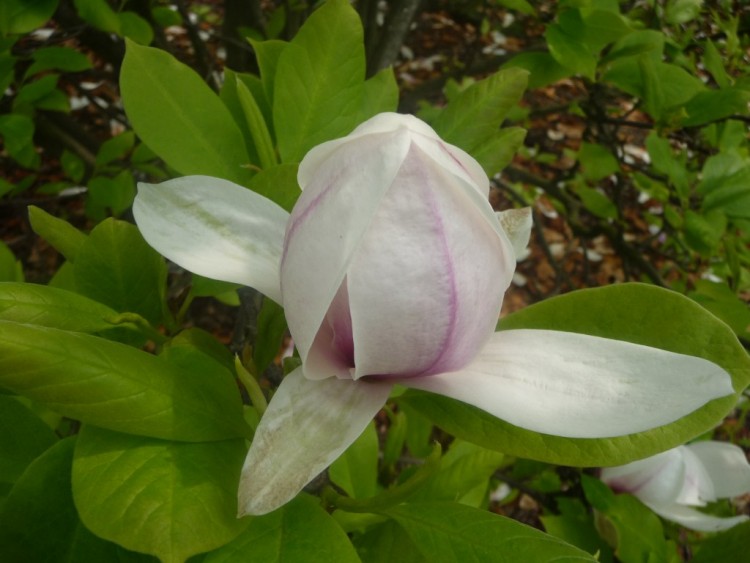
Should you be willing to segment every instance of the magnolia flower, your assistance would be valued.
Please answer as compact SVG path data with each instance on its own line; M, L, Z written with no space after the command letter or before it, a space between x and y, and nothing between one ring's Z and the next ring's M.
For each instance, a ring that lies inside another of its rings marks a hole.
M442 141L430 127L414 117L389 113L369 119L346 137L312 148L299 166L298 179L302 193L291 215L258 194L224 180L197 176L175 179L159 185L140 184L133 215L147 241L167 258L200 275L254 287L282 305L303 365L288 375L274 395L258 427L244 466L239 492L240 514L264 514L286 503L353 442L385 402L395 384L435 392L469 403L522 428L568 437L606 437L634 433L672 422L711 400L733 392L728 373L706 360L633 344L586 335L540 330L494 331L505 292L513 276L516 254L526 246L531 223L528 211L495 214L488 203L489 181L479 164L465 152Z
M724 530L748 519L745 515L725 518L708 515L690 507L702 506L722 498L730 498L750 492L750 465L742 449L732 444L713 441L704 441L672 449L653 456L621 466L602 469L601 479L615 491L633 494L657 514L690 529L705 532Z

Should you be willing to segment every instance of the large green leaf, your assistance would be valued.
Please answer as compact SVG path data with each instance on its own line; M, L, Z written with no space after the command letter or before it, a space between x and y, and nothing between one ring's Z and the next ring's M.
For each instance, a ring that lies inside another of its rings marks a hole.
M388 510L386 514L398 522L427 560L433 560L438 553L441 563L483 563L490 561L497 563L516 563L520 561L596 562L594 557L552 536L508 518L486 511L450 502L432 502L426 503L405 504Z
M0 434L0 483L14 483L32 461L58 440L55 434L39 417L13 397L6 395L0 395L0 426L3 430Z
M282 163L299 162L308 150L325 141L346 135L358 124L362 109L365 71L363 32L360 18L347 0L330 0L312 14L289 45L285 47L279 56L274 85L273 110L274 126Z
M247 526L247 521L236 519L236 489L245 452L244 440L229 440L205 443L178 443L117 433L86 425L79 435L75 450L72 474L73 497L82 521L97 535L133 550L156 555L164 563L182 563L190 556L222 546L236 537Z
M380 71L364 82L363 109L360 121L364 121L382 112L396 112L399 98L399 91L393 69L389 67Z
M76 438L69 438L59 442L30 464L14 487L0 510L0 560L7 562L39 563L86 562L129 563L154 563L155 559L148 556L129 552L92 534L80 521L71 495L71 466Z
M247 435L247 429L242 419L240 399L234 382L223 369L212 370L213 363L195 361L174 363L128 346L89 335L36 326L0 321L0 386L29 397L66 416L115 430L154 437L190 441L215 440Z
M641 433L605 439L573 439L541 434L516 427L467 404L440 396L410 391L399 399L431 418L437 425L460 438L509 454L563 465L582 466L618 465L675 447L716 426L733 407L740 392L750 383L750 360L730 328L703 308L681 295L658 287L641 284L622 284L600 288L578 291L551 299L524 309L503 319L500 324L501 329L535 328L575 332L622 340L704 358L720 365L731 374L736 394L712 401L699 409L670 424Z
M473 84L449 103L432 125L441 137L448 142L456 145L473 154L475 150L482 147L487 141L495 136L509 111L519 102L528 82L528 71L518 68L510 68L497 72L485 79Z
M286 210L290 213L301 193L297 180L298 164L294 164L283 164L261 171L253 177L249 184L250 189L274 202Z
M746 521L733 527L726 531L708 538L698 544L698 551L691 560L692 563L724 563L734 561L738 562L743 560L747 555L748 546L747 540L750 535L750 521Z
M248 528L242 534L229 544L207 555L202 563L273 563L315 561L337 563L358 563L359 559L344 532L336 523L319 505L317 500L303 494L281 508L269 514L251 519Z
M112 319L117 316L117 312L102 304L72 292L47 286L28 283L0 282L0 320L44 326L79 332L98 332L113 328Z
M149 147L172 167L184 175L201 174L219 177L241 184L246 183L251 174L242 167L249 162L244 138L221 100L192 69L178 61L165 51L142 46L127 40L127 49L120 76L120 84L124 106L131 124L138 135Z
M129 223L110 218L97 225L76 253L75 268L76 288L81 294L107 305L119 312L136 312L155 325L162 321L166 310L164 299L167 271L163 258L147 244L136 227Z

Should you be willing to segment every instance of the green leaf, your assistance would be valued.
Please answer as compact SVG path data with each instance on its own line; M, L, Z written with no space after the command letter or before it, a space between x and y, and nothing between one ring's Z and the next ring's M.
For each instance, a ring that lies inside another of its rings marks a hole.
M259 107L247 86L238 78L236 78L236 89L238 100L243 111L247 126L253 141L253 147L257 152L261 169L268 169L277 164L277 158L274 147L268 127Z
M135 141L135 134L131 131L126 131L121 134L106 140L100 147L97 153L95 162L97 166L102 166L115 160L123 158L133 149Z
M332 481L351 497L359 499L374 496L377 492L378 456L379 452L378 439L374 424L370 423L363 432L329 468L329 476Z
M511 109L518 104L527 85L528 72L522 69L512 68L499 71L487 78L473 84L467 88L444 109L432 125L436 132L446 141L456 145L472 154L488 141L496 136L503 121Z
M574 439L541 434L521 429L463 403L436 395L410 391L399 398L434 421L440 427L457 437L508 454L562 465L583 466L617 465L673 448L718 425L735 404L740 391L750 383L750 360L731 329L704 309L681 295L658 287L630 283L594 289L580 290L533 305L506 317L500 323L501 329L532 328L577 332L622 340L704 358L721 366L731 374L736 394L715 400L673 423L641 433L603 439Z
M496 451L489 450L461 440L455 440L442 460L440 468L435 475L424 488L416 492L414 496L410 498L410 502L443 500L460 502L466 504L462 499L476 488L482 488L482 500L489 498L487 494L490 478L503 463L504 455Z
M283 308L271 299L264 299L257 320L257 335L253 352L253 361L259 373L262 373L273 361L280 351L283 337L287 330L287 326Z
M254 561L266 563L299 562L306 561L326 561L338 563L358 563L359 559L352 545L340 527L319 505L317 500L303 494L281 508L267 515L250 519L247 529L232 542L209 554L204 558L203 563L234 563L238 561Z
M218 440L247 435L247 430L242 419L239 396L234 381L222 370L213 369L213 364L194 361L193 366L174 363L128 346L89 335L36 326L0 321L0 386L28 397L66 416L113 430L160 438L189 441Z
M582 549L589 553L598 554L598 560L603 563L612 563L612 552L610 548L602 539L595 528L593 516L580 500L563 497L557 497L557 505L560 515L544 515L540 517L545 529L548 533Z
M90 333L104 331L113 327L112 321L117 316L117 312L98 302L72 292L52 287L28 283L0 282L0 319L13 322L43 326L65 330Z
M5 149L12 158L25 168L34 169L38 168L40 162L40 158L35 149L33 139L35 129L33 121L29 117L15 113L0 115L0 135L3 138Z
M580 36L567 34L560 24L552 24L547 27L545 35L550 53L560 65L574 72L592 80L594 79L595 75L597 60L582 41Z
M624 36L617 41L602 60L602 63L609 62L619 59L636 56L647 52L651 58L657 62L661 60L661 56L663 51L665 38L664 34L658 31L648 29L635 31Z
M725 233L727 225L727 217L722 212L718 211L702 214L697 213L687 208L684 217L684 224L685 240L691 248L707 257L715 254L722 239Z
M80 521L71 495L71 466L76 438L72 437L59 442L31 463L14 487L0 510L0 560L9 562L40 563L81 562L144 563L156 563L150 556L129 552L92 534Z
M434 553L425 558L419 551L404 530L391 519L376 526L368 527L363 535L355 537L354 541L363 563L391 563L395 561L402 563L428 563L434 560Z
M666 7L665 16L665 20L668 24L675 25L679 25L684 24L698 17L702 8L703 0L669 0Z
M75 7L79 17L94 27L103 31L116 34L120 34L120 21L117 14L106 0L74 0Z
M22 282L24 277L21 262L17 260L6 244L0 241L0 282ZM0 295L0 301L2 298Z
M247 183L250 173L242 168L248 161L244 140L230 113L218 97L194 71L162 50L138 45L128 40L120 77L120 85L126 113L137 135L170 166L185 175L201 174L219 177L241 184Z
M690 188L690 177L684 161L676 158L672 150L669 140L659 137L655 131L652 131L646 139L646 147L649 153L653 168L659 172L667 175L669 179L676 189L679 196L684 199L688 197Z
M432 560L439 553L441 563L483 563L489 561L515 563L519 561L596 562L595 558L582 551L540 531L508 518L489 512L449 502L433 502L402 505L388 510L386 514L395 520L406 532L425 558Z
M23 34L33 30L41 26L51 18L58 5L58 0L3 0L0 4L0 35L19 34Z
M537 89L558 81L570 75L571 71L557 62L553 56L545 52L529 52L519 54L515 56L501 67L502 69L513 68L520 68L529 71L528 84L528 88L533 89Z
M259 67L261 80L265 94L266 100L270 102L274 101L274 87L276 79L277 68L281 55L289 43L284 41L278 40L259 41L249 40L255 52Z
M346 0L330 0L310 16L292 41L280 54L274 83L273 116L278 147L282 163L299 162L309 149L325 141L346 135L358 124L362 109L365 71L365 62L362 23L357 13Z
M619 171L619 164L616 158L607 148L602 145L583 142L578 154L578 159L581 165L584 178L588 181L594 183Z
M706 280L696 280L695 285L695 290L687 295L700 304L729 325L734 330L736 334L745 336L746 338L750 336L750 312L745 301L741 299L724 283L717 283Z
M137 228L131 224L113 219L107 219L95 227L76 254L75 263L76 288L81 294L107 305L119 312L136 312L155 325L161 321L166 307L164 303L167 269L163 258L146 243Z
M87 241L87 236L65 221L61 219L57 218L38 207L32 205L28 207L29 214L29 218L33 231L45 240L68 260L73 263L80 248Z
M603 492L601 482L587 475L582 475L583 488L589 501L599 511L597 515L597 528L601 531L603 536L613 548L618 559L624 563L638 563L646 561L650 563L666 563L671 560L669 550L674 551L674 546L667 543L664 538L664 532L659 518L636 498L628 494L615 495L608 492L605 498L600 496Z
M46 47L36 50L33 55L34 62L26 71L25 76L29 77L37 73L53 69L65 72L78 72L92 68L92 64L86 55L68 47L54 47Z
M119 216L131 207L136 193L135 181L130 170L123 170L113 178L105 176L97 176L88 182L88 197L86 201L86 212L87 216L99 222L109 215Z
M720 88L728 88L731 84L731 80L725 69L723 58L712 41L709 38L704 44L704 48L703 61L705 68L709 71Z
M6 395L0 395L0 428L5 429L0 434L0 483L15 483L29 464L57 441L56 434L39 417L13 397Z
M301 193L297 180L298 164L282 164L262 171L253 177L248 186L255 192L273 201L290 213Z
M82 180L86 171L86 167L82 159L72 152L64 149L60 158L60 162L66 175L74 182L78 183Z
M225 68L224 73L224 80L220 92L220 98L231 114L234 121L239 128L243 136L248 153L248 157L249 163L258 167L260 162L254 143L252 135L248 127L244 112L240 103L237 91L237 84L243 79L253 75L241 75L232 71L231 69Z
M85 425L78 438L73 461L72 478L73 494L82 522L97 535L130 549L155 555L164 563L182 563L190 556L222 546L236 537L247 525L249 521L236 519L236 489L245 452L244 440L229 440L205 443L179 443L117 433Z
M605 46L619 39L632 31L626 19L618 13L609 10L601 9L590 9L582 14L585 27L585 43L595 53L600 51Z
M582 185L575 186L575 191L588 211L603 219L616 219L618 215L618 211L617 207L606 194L599 190Z
M742 561L747 555L747 538L750 537L750 521L746 521L733 527L726 531L712 536L702 540L697 546L698 551L691 560L691 563L724 563L732 561Z
M120 24L120 34L142 45L149 45L153 40L154 35L151 26L147 20L132 11L125 11L118 13L118 17Z
M685 106L688 117L681 123L685 127L691 127L703 125L710 122L724 119L734 114L744 115L748 113L747 105L750 100L750 92L739 88L727 88L719 90L710 90L697 93Z
M394 72L392 68L388 67L380 71L364 83L363 106L362 115L359 120L362 122L380 113L387 112L394 112L398 109L399 91Z

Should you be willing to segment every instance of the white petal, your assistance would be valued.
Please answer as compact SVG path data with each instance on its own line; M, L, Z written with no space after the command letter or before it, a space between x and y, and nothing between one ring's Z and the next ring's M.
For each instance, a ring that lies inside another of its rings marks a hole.
M347 280L354 339L356 378L368 375L412 375L457 370L468 364L491 336L498 319L504 291L509 286L515 266L513 251L509 243L497 235L457 179L438 166L416 144L412 146L392 187L387 193L349 268Z
M688 447L682 447L681 450L683 455L685 471L683 486L675 501L679 504L695 506L705 506L708 502L712 502L717 500L712 480L707 470L698 457Z
M340 147L365 136L383 133L391 133L401 129L406 129L439 140L438 136L428 125L412 115L399 114L390 112L385 112L376 115L358 126L347 136L320 144L309 151L305 156L298 169L298 182L301 188L305 189L314 176L321 165L327 159Z
M704 441L691 444L686 447L698 457L710 476L714 486L714 490L717 498L729 498L750 492L750 465L744 452L741 448L733 444L714 441Z
M279 269L285 228L289 215L281 207L250 190L225 180L204 176L187 176L156 185L140 183L133 207L133 214L141 232L149 244L166 257L186 269L206 277L251 286L280 303Z
M645 503L657 514L666 519L677 523L685 527L696 531L707 532L715 532L725 530L744 521L748 520L748 516L742 515L734 517L718 517L705 514L693 508L678 504L662 505L653 505L649 503Z
M602 468L600 479L616 492L625 492L635 495L644 502L648 502L656 504L669 504L674 502L682 489L684 483L685 469L683 450L682 446L650 457L619 466Z
M502 227L512 244L517 261L526 251L530 238L531 230L533 226L533 220L530 206L522 209L510 209L496 213Z
M388 398L392 386L384 383L362 382L332 378L320 381L307 380L303 375L301 367L286 376L272 399L257 429L243 468L239 490L239 516L247 514L259 515L271 512L293 498L305 485L326 468L359 436Z
M390 188L410 145L409 131L400 130L395 132L375 134L363 137L354 143L342 144L333 157L321 162L295 206L287 229L281 272L284 306L291 332L304 362L328 309L343 280L352 255L361 242L383 197Z
M714 399L733 393L730 375L717 365L703 359L625 342L572 333L540 330L514 330L495 333L489 343L473 363L462 371L402 381L404 385L435 392L467 402L520 427L553 435L582 438L611 437L643 431L675 421Z

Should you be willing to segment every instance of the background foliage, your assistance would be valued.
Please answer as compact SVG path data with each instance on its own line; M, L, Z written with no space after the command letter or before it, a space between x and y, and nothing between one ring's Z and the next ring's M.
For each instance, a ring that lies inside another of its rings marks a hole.
M747 349L750 344L750 201L748 9L742 2L685 0L631 2L571 0L562 2L413 0L343 2L204 1L4 0L0 8L0 171L0 386L0 495L0 552L11 561L267 561L329 558L334 561L431 561L437 549L449 561L542 560L553 556L602 561L726 561L744 554L747 523L714 537L690 533L659 519L632 497L611 495L584 467L623 462L681 443L715 424L715 436L749 448L746 400L723 419L737 397L702 408L687 424L621 442L549 440L487 419L465 405L409 392L395 399L309 493L322 496L330 510L306 494L268 517L235 520L234 488L259 407L241 404L235 378L250 392L275 388L284 369L277 355L286 335L282 309L251 291L189 275L168 265L143 240L129 219L136 180L157 181L189 173L219 176L247 186L290 209L297 197L296 165L307 150L381 111L416 112L449 141L472 153L492 178L495 207L534 206L533 244L506 299L504 327L537 325L584 332L605 315L629 316L631 322L595 328L600 333L708 357L731 369L737 390L748 386ZM676 291L623 285L546 300L560 293L634 280ZM716 515L748 510L746 497L734 508L727 501L708 508ZM686 334L665 332L658 319L678 319ZM229 349L243 358L238 370Z

